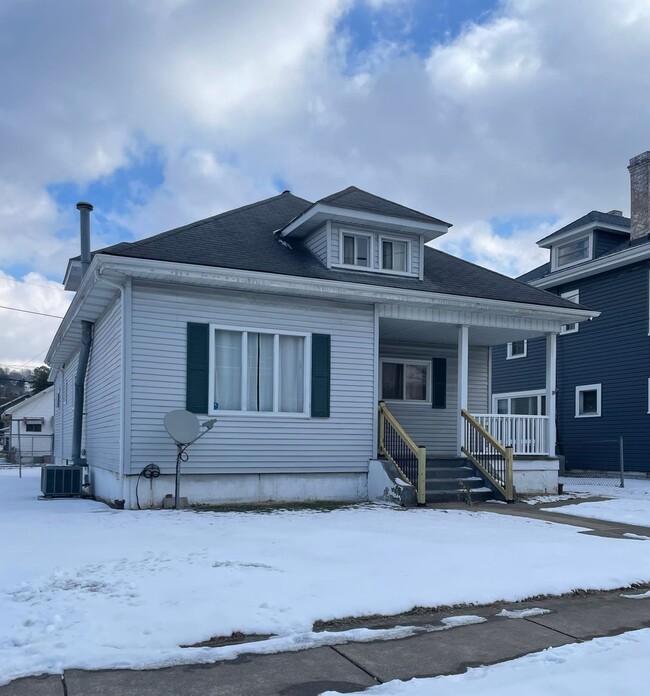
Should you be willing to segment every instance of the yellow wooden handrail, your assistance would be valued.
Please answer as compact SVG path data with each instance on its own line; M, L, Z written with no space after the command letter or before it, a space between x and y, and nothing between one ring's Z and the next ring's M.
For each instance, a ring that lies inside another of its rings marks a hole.
M513 467L514 462L513 451L512 447L505 447L494 438L473 416L463 409L461 409L462 418L491 446L504 458L504 480L500 481L496 476L479 461L475 453L469 451L465 445L460 449L467 457L504 497L506 501L511 502L515 500Z
M404 480L412 485L416 488L418 504L424 505L426 501L426 448L417 445L404 429L383 401L379 403L379 449L380 453L390 460L395 466ZM418 464L417 469L417 482L412 481L405 473L391 454L386 447L385 436L385 424L387 420L393 429L404 443L417 459Z

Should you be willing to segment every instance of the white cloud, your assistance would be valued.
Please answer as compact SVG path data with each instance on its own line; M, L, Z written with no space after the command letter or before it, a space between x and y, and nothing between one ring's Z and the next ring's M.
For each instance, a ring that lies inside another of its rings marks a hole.
M28 367L42 364L45 354L58 327L59 319L0 308L0 365L20 366L26 363ZM36 273L30 273L19 279L0 271L0 306L9 307L58 316L64 316L73 295L64 291L60 283L51 281Z
M83 185L110 174L139 154L143 140L157 148L163 160L163 185L114 210L100 211L141 237L273 194L279 181L287 181L296 194L315 199L352 183L455 223L438 246L515 275L545 259L533 243L549 230L519 230L507 239L497 234L489 220L528 217L572 219L594 209L628 208L627 158L650 148L650 70L650 4L645 0L509 0L479 24L466 26L459 36L432 47L424 59L386 41L370 47L359 60L345 61L351 42L333 31L352 0L215 3L208 0L125 1L118 3L0 3L0 23L13 38L0 46L2 105L0 112L0 232L4 268L25 263L42 273L63 275L66 257L76 253L77 241L54 233L77 228L76 210L58 210L46 187L67 180ZM412 18L405 1L366 0L379 11L393 11ZM102 244L101 228L96 224L94 247Z

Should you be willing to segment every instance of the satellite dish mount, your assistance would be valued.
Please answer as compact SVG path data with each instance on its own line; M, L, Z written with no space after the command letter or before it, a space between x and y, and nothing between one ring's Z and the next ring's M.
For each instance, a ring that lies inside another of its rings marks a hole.
M175 482L174 509L178 509L179 502L181 463L188 461L189 457L187 450L189 446L205 435L208 431L212 429L217 420L216 418L200 423L196 415L186 410L179 409L168 412L164 418L164 424L168 433L176 443L177 451Z

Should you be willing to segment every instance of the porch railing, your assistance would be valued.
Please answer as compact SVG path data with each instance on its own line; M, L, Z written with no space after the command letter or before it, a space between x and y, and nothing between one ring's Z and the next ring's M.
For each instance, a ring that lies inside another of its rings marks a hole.
M492 436L476 418L463 409L461 413L464 427L464 437L462 451L466 456L492 484L508 503L515 500L515 496L513 480L513 447L505 447Z
M499 442L512 447L515 455L536 455L545 456L549 454L548 440L549 436L549 420L547 416L523 415L473 414L474 418Z
M388 459L396 466L404 480L416 488L418 504L423 505L426 501L426 448L418 446L406 432L384 402L379 402L379 453Z

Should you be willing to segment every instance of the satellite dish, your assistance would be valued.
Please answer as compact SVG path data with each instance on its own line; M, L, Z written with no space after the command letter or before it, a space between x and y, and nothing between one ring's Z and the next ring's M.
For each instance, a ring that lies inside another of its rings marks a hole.
M200 424L196 415L186 410L179 409L167 413L164 417L164 425L169 435L179 444L189 444L196 440L199 435L200 429Z

